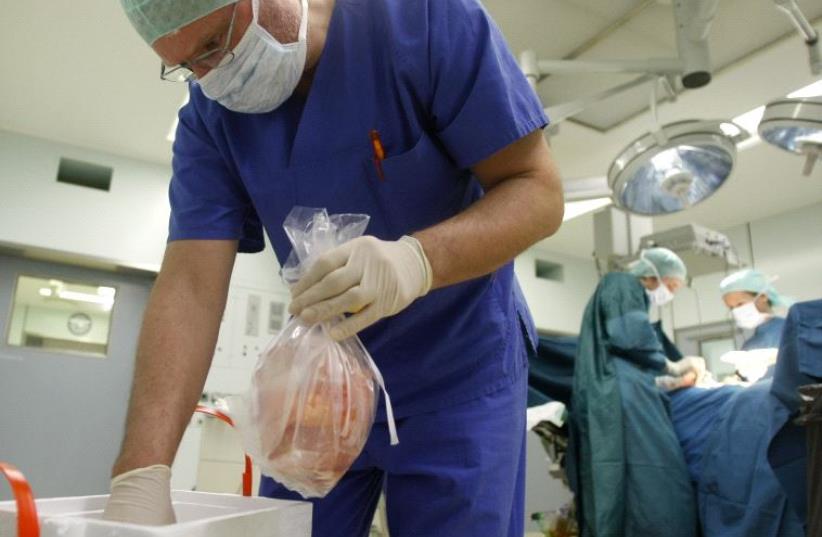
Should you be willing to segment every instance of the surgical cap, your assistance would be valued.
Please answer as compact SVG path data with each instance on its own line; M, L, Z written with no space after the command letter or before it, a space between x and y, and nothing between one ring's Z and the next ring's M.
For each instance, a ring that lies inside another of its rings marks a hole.
M685 281L687 277L687 269L684 263L680 257L672 251L666 248L650 248L643 251L640 255L640 259L631 264L628 271L635 276L640 277L671 277L678 278Z
M121 4L130 21L144 40L150 45L163 36L181 28L198 19L203 17L237 0L121 0Z
M758 270L751 269L747 269L735 273L722 280L720 284L720 290L723 295L737 291L766 295L773 305L786 307L789 306L794 302L792 300L779 294L772 284L773 279Z

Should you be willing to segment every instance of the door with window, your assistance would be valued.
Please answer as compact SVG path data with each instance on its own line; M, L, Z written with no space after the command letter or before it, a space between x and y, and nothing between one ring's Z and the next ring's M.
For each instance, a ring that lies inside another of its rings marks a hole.
M111 272L31 260L0 254L0 445L0 459L14 464L26 474L37 497L101 494L108 492L109 472L118 451L123 429L140 326L154 276L143 274ZM9 498L9 491L0 486L0 500Z

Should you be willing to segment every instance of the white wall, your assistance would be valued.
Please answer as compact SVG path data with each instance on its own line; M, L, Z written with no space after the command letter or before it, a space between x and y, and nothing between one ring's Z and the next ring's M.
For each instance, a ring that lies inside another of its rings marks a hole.
M170 166L157 165L0 130L0 241L111 261L122 265L155 271L159 269L166 243L169 214L168 185L171 174ZM237 257L232 283L272 290L282 290L276 259L270 249L258 255L241 255ZM61 156L112 167L114 171L109 192L59 183L55 180Z
M168 185L171 174L170 166L160 166L0 130L0 242L64 252L154 271L159 270L166 242L169 214ZM269 245L263 253L238 255L232 277L226 323L232 326L244 320L246 295L251 292L281 298L288 294L278 275L279 266L271 249ZM56 176L61 156L113 167L111 190L106 192L56 182ZM248 359L225 362L218 357L209 380L208 388L217 391L235 391L249 366ZM228 338L237 348L225 348L227 355L241 358L244 344L249 350L246 357L268 341L268 335L252 340L241 336ZM230 305L243 300L242 308L238 303L236 315Z
M157 269L163 253L169 214L167 191L170 168L154 165L11 133L0 130L0 241L20 244L120 262L125 265ZM96 163L114 168L110 192L58 183L56 179L60 156Z
M585 308L597 285L598 278L593 261L548 252L533 247L516 258L515 271L537 326L540 331L575 335L579 333L579 328ZM563 265L563 282L552 281L536 278L535 263L537 259L543 260Z
M815 204L779 215L750 222L750 238L747 225L739 226L724 231L738 250L743 261L770 275L780 276L775 285L779 291L799 301L822 298L822 204ZM728 312L721 300L718 285L725 274L712 274L694 279L694 286L698 292L701 304L703 323L728 320ZM695 294L687 289L680 293L673 304L673 324L677 329L699 324Z

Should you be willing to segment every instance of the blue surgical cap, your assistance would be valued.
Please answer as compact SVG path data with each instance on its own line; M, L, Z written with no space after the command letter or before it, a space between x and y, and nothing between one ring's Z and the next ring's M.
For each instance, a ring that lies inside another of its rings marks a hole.
M198 19L206 16L237 0L121 0L121 4L128 18L144 40L151 45L159 38L183 27Z
M785 307L790 306L793 302L792 300L779 294L772 284L773 278L769 277L760 271L753 269L746 269L735 273L722 280L720 284L720 290L723 295L737 291L748 292L756 295L761 294L766 295L772 304Z
M631 264L628 271L635 276L640 277L672 277L680 279L684 281L687 279L687 269L681 258L674 252L666 248L652 248L641 251L640 259Z

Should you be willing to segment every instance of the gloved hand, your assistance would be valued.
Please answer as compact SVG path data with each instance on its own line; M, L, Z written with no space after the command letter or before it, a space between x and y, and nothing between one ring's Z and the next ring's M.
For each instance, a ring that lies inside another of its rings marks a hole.
M171 501L170 488L171 469L163 464L149 467L136 469L117 476L111 480L111 494L104 511L103 518L105 520L155 526L173 524L177 522Z
M305 322L312 323L322 322L346 313L355 313L331 328L330 336L337 340L346 339L383 318L398 313L430 290L433 276L431 266L419 242L413 237L405 236L397 241L383 241L371 236L363 236L348 242L320 256L292 289L292 301L289 308L291 314L300 316Z
M697 382L697 374L692 371L688 371L682 376L675 376L665 375L656 377L655 381L657 386L664 391L669 392L683 388L694 386Z
M687 356L676 362L673 362L669 360L666 363L666 373L671 376L677 377L681 377L688 372L693 372L696 376L696 382L702 379L706 371L706 366L704 358L693 356Z

